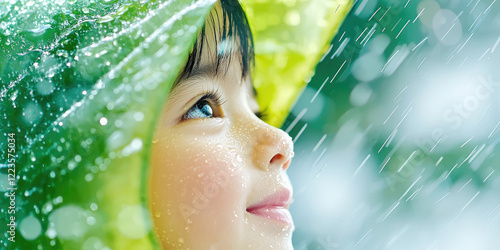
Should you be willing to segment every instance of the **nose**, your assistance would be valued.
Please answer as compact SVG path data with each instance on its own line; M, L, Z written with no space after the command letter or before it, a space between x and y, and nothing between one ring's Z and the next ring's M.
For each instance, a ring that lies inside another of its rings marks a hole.
M293 143L290 136L282 130L269 125L259 119L254 125L251 138L255 138L252 153L252 160L256 167L262 170L267 171L278 168L285 170L289 167L293 154Z

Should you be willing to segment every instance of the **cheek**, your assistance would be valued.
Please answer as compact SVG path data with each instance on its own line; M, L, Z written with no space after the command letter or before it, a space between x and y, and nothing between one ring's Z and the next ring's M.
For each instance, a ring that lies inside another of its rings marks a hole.
M230 146L221 142L213 143L218 139L211 137L201 138L174 138L170 140L161 140L153 145L151 164L151 175L150 180L152 208L157 229L160 233L167 229L175 228L170 234L188 234L176 236L186 238L195 237L198 242L205 236L207 240L218 238L225 232L233 234L238 231L233 229L243 217L246 207L247 187L249 180L243 163L234 151L227 150ZM166 234L160 237L166 238L169 233L168 230ZM218 236L210 236L211 231Z

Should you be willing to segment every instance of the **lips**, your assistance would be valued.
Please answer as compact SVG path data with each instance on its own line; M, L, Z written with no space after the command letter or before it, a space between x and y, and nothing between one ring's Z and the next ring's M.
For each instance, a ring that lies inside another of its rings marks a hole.
M291 225L293 225L293 221L290 212L288 211L288 207L291 201L291 191L287 189L283 189L267 197L263 201L253 205L249 206L246 211L252 214L272 220L280 222Z

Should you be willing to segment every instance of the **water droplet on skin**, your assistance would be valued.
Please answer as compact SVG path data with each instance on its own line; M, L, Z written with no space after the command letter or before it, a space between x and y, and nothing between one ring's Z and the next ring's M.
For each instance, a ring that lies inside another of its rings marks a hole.
M155 217L159 218L160 216L161 218L161 213L159 212L158 211L155 215Z
M179 238L178 242L179 240L179 243L183 244L184 243L184 239L183 238Z

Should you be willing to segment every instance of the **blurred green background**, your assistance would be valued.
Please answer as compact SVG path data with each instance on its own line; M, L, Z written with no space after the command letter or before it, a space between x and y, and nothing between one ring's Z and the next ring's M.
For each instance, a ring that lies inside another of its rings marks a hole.
M500 189L498 144L500 140L500 77L498 71L500 64L500 4L493 0L358 0L345 21L304 92L294 107L283 128L295 139L296 154L289 173L294 189L294 202L290 208L296 225L293 242L296 249L500 249Z

